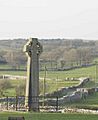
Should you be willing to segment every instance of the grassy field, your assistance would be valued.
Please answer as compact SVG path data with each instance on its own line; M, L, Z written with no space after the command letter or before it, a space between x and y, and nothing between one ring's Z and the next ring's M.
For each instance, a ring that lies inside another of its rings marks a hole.
M47 71L47 76L46 74L47 78L55 79L59 78L57 79L61 79L63 80L67 77L68 78L76 77L74 78L84 77L88 77L88 76L94 79L96 78L96 66L93 66L89 67L81 68L65 71ZM17 75L21 75L25 76L26 75L26 71L0 71L0 75L4 74ZM40 77L44 77L45 73L44 71L40 71Z
M76 85L80 82L78 81L58 81L58 82L55 80L46 80L46 91L45 89L46 93L50 93L59 89L62 87L67 87ZM41 94L43 94L43 91L41 91ZM42 82L43 84L43 81Z
M0 75L7 75L5 74L10 75L17 75L22 76L26 76L26 71L0 71Z
M95 86L95 82L96 82L96 86L98 86L98 78L96 72L96 66L92 66L90 67L82 68L66 71L47 71L46 74L46 85L47 87L46 92L51 92L57 90L62 87L71 86L75 85L79 83L78 81L65 81L66 78L74 78L85 77L89 77L93 80L90 82L85 86L83 87L91 87ZM26 71L0 71L0 75L6 75L4 74L15 75L26 76ZM20 85L18 84L22 84L26 81L21 80L17 81L19 80L16 81L14 80L10 82L14 85L11 86ZM15 94L15 90L13 89L8 90L6 91L6 95L10 94L13 95ZM44 78L45 74L45 71L40 71L40 78ZM41 89L40 91L42 95L43 91L43 80L41 80L41 87L40 85ZM1 67L3 67L2 65Z
M25 80L9 80L11 84L11 87L10 88L5 90L4 93L5 96L15 96L16 94L16 90L15 90L17 86L22 85L26 84L25 83ZM22 92L22 96L24 94L23 90Z
M90 77L94 79L96 76L95 77L96 73L96 67L94 66L90 66L92 67L80 68L66 71L47 71L47 77L49 78L56 79L58 77L60 79L65 79L66 77L71 78L75 77L73 78L85 77ZM44 74L44 71L41 71L40 73L40 77L41 75L43 78Z
M6 64L0 64L0 69L12 69L14 68L10 65ZM18 68L22 69L25 69L25 66L22 65Z
M51 80L46 80L46 87L45 91L46 93L50 93L59 89L62 87L66 87L75 85L79 83L79 81L61 81L57 82L54 80L55 81ZM16 86L18 86L22 84L26 85L25 84L25 80L10 80L9 81L10 81L11 85L11 87L3 91L5 96L15 96L16 95L16 91L15 90ZM43 94L43 80L40 80L40 94ZM4 80L1 80L0 79L0 83L2 81L4 81ZM5 81L7 81L9 80L6 80Z
M98 119L98 115L90 114L67 114L53 113L15 113L1 112L0 115L0 120L7 120L9 116L24 116L25 118L25 120L97 120Z
M46 91L44 92L48 93L46 92L50 93L56 90L57 90L62 87L71 86L75 85L79 83L79 81L65 81L65 78L75 78L84 77L88 77L92 78L92 81L91 81L83 87L90 88L95 86L95 81L96 83L96 87L97 85L98 87L98 80L96 72L96 66L92 66L90 67L82 68L66 71L47 71L46 78ZM75 107L82 108L93 108L97 109L98 107L98 93L97 93L93 95L88 97L88 98L82 100L78 102L67 103L65 106ZM11 81L13 87L9 89L8 88L5 92L6 97L7 95L10 96L15 96L15 86L17 86L24 83L26 81L22 80L10 80L10 83ZM19 75L26 76L26 71L0 71L0 75L8 74L13 75ZM40 93L43 94L43 79L41 79L40 82L41 84L40 89ZM40 78L44 78L45 74L45 72L44 71L40 71Z
M75 107L79 108L92 109L98 110L98 92L96 92L96 93L90 96L89 96L86 98L81 99L80 101L68 103L65 104L65 107L71 107L75 108Z
M65 71L47 71L47 76L46 74L47 78L58 79L56 78L60 79L64 79L63 80L67 77L68 78L76 77L74 78L85 77L91 77L93 79L97 78L96 77L96 67L95 66L91 66L91 67L82 68L76 69ZM0 75L6 74L15 75L21 75L25 76L26 75L26 71L0 71ZM45 73L44 71L40 71L40 77L44 77Z

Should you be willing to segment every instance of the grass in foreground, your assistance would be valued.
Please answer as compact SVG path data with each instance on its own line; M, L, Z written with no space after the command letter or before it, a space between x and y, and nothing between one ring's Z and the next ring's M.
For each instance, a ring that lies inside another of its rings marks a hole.
M0 115L0 120L7 120L8 118L8 116L24 116L25 118L25 120L97 120L98 119L98 115L90 114L71 114L67 113L69 114L54 113L13 113L9 112L11 113L5 112L1 112Z

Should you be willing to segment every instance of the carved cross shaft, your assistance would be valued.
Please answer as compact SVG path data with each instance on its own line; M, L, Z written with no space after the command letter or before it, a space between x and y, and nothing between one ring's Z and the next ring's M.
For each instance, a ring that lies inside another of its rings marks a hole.
M40 43L39 43L37 38L33 38L29 39L29 40L24 47L24 52L27 54L28 58L27 70L27 74L26 89L26 96L28 96L28 100L27 98L25 99L25 103L29 108L29 110L38 111L39 109L39 98L38 100L39 92L39 55L40 55L42 51L42 47Z

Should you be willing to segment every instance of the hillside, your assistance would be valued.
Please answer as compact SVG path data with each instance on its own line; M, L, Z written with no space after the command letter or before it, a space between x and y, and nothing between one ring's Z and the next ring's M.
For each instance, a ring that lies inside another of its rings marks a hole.
M62 66L63 68L66 63L67 66L76 64L78 65L91 63L96 57L97 59L98 53L98 41L90 40L90 41L79 39L39 39L39 42L42 44L43 48L43 52L40 57L40 59L46 61L50 61L55 62L55 67L60 61L61 66L60 64L61 68ZM10 40L10 39L8 40L0 40L0 58L1 64L3 60L4 61L7 63L13 64L13 61L15 61L18 63L14 63L14 67L17 64L24 64L26 60L26 57L24 53L23 52L23 48L24 44L28 41L25 39L16 39ZM51 64L52 66L52 63Z

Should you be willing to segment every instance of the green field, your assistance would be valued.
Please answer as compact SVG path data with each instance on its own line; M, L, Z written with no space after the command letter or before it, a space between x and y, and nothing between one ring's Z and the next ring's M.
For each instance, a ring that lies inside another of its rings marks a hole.
M47 71L46 77L49 78L54 79L58 79L56 78L60 79L65 80L66 76L68 78L72 78L72 77L76 78L83 77L89 77L93 79L97 78L96 77L96 66L93 66L89 67L81 68L65 71ZM0 75L4 74L17 75L21 75L26 76L26 71L0 71ZM40 77L44 77L45 73L44 71L40 71Z
M1 112L0 115L0 120L7 120L9 116L24 116L25 118L25 120L97 120L98 119L98 115L90 114L67 114L53 113L13 113Z
M84 87L88 88L93 87L95 86L95 82L96 82L96 86L98 86L98 80L96 72L96 66L92 66L90 67L82 68L66 71L47 71L46 76L46 86L47 86L45 91L46 93L50 93L61 88L62 87L72 86L77 84L80 82L78 81L65 81L65 78L73 78L86 77L90 77L92 81L91 81L84 86ZM6 96L15 96L16 92L15 94L15 86L17 86L26 82L23 80L10 80L12 84L13 87L9 89L6 90L5 93ZM0 75L8 74L13 75L19 75L26 76L26 71L0 71ZM98 102L97 101L96 104L95 105L95 100L96 102L98 98L97 96L98 96L98 95L95 96L91 96L93 97L91 102L89 105L88 98L87 101L82 101L84 102L83 104L81 100L80 104L79 101L76 105L75 103L71 105L73 106L73 105L77 106L79 105L83 106L81 105L86 105L86 104L90 106L91 103L92 106L93 102L96 107ZM43 94L43 79L45 75L45 71L40 71L40 78L43 78L40 81L40 94Z
M91 66L91 67L80 68L66 71L47 71L47 77L49 78L56 79L58 76L58 79L65 79L67 76L67 78L71 78L75 77L73 78L85 77L89 77L93 79L95 79L96 75L96 67L95 66ZM45 76L44 75L44 71L41 71L40 74L41 77Z
M90 82L86 85L83 87L94 87L96 82L96 86L98 86L98 79L96 70L96 66L90 66L92 67L88 67L71 70L65 71L46 71L46 94L47 92L49 93L59 89L62 87L66 87L75 85L79 83L79 81L65 81L66 78L76 78L78 79L80 77L90 77L92 81ZM11 84L12 82L13 89L8 90L6 91L6 95L13 95L11 96L15 95L15 92L14 87L17 85L22 84L26 81L20 80L16 80L18 81L12 80L11 79ZM26 76L26 71L0 71L0 75L6 75L4 74L15 75ZM41 82L40 88L40 90L41 88L40 93L43 94L43 79L45 75L45 71L40 71L40 78L43 78L39 81L41 81L40 84ZM2 65L1 67L3 67Z
M96 77L96 67L95 66L91 66L91 67L80 68L66 71L47 71L47 73L46 77L48 78L57 79L58 78L59 79L63 79L63 81L66 77L70 78L75 77L75 78L84 77L89 77L93 79L97 78ZM0 75L6 74L15 75L21 75L25 76L26 75L26 71L0 71ZM42 71L40 73L40 77L44 77L45 73L46 72Z
M84 98L79 101L75 102L66 103L65 106L65 107L78 108L91 109L98 110L98 92L95 93L95 94L88 96L85 100Z
M45 91L46 93L50 93L59 89L62 87L66 87L75 85L79 83L79 81L59 81L57 82L54 80L55 81L51 80L46 80L46 84L45 82L46 87ZM16 96L16 91L15 90L16 86L18 86L24 84L25 84L25 80L10 80L9 81L10 81L11 85L11 87L10 88L3 91L5 96ZM43 92L43 80L40 80L40 94L43 94L44 90ZM4 81L4 80L1 80L0 79L0 83L2 81ZM5 81L7 81L9 80L6 80Z
M5 64L0 64L0 69L13 69L13 67L11 65ZM19 66L19 69L23 69L27 68L23 65ZM14 69L15 69L16 68L14 68Z
M0 75L7 75L5 74L10 75L15 75L26 76L26 71L0 71Z

